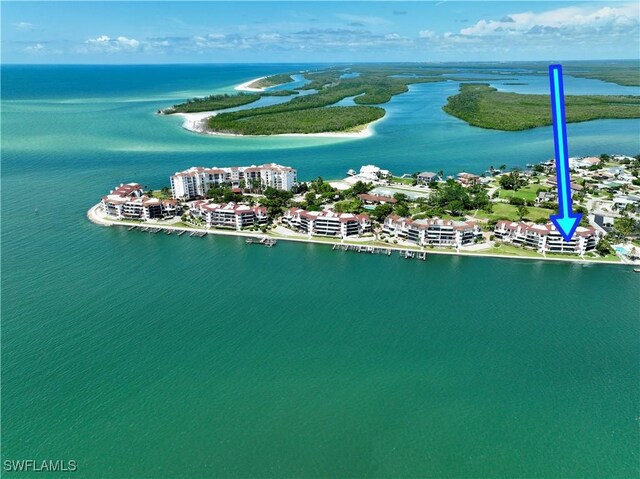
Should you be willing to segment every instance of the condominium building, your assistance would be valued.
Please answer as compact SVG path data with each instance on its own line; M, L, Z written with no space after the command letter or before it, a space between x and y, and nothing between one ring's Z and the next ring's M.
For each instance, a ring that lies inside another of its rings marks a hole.
M282 190L290 191L297 182L297 170L273 163L269 164L235 167L214 168L194 167L181 172L177 172L170 178L172 194L175 199L191 199L199 197L204 197L209 189L226 183L232 187L252 187L260 189L271 187Z
M456 248L474 243L475 238L481 235L481 230L474 222L468 221L458 221L435 219L421 219L413 220L409 218L405 218L394 215L390 215L385 220L383 227L383 231L391 235L417 244L423 246L455 247Z
M221 204L209 203L203 200L193 202L190 212L195 215L201 217L206 223L208 227L232 228L238 230L250 226L266 224L268 219L266 207L253 207L245 205L239 205L232 202L225 204Z
M521 222L513 222L502 220L497 222L494 230L495 240L510 243L533 249L541 253L558 253L581 254L594 250L598 241L598 237L595 228L578 226L571 240L567 242L551 222L544 225Z
M156 198L152 198L144 194L143 188L138 183L120 184L107 195L102 198L101 204L104 211L109 215L114 216L119 219L126 218L148 220L150 219L172 217L176 215L178 208L176 200L172 199L163 200Z
M330 210L316 211L308 211L293 207L286 211L281 221L286 225L295 230L303 232L309 235L330 236L344 238L351 236L357 236L371 231L371 221L367 214L357 215L349 213L337 213Z

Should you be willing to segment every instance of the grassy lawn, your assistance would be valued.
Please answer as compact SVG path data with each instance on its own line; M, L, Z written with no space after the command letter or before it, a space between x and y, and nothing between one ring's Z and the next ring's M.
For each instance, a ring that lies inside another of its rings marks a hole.
M503 203L493 203L493 212L489 214L480 210L476 215L479 218L484 218L490 220L495 220L503 218L509 219L511 221L519 221L517 206ZM539 219L548 219L550 215L554 213L553 210L536 207L527 207L528 213L525 218L526 220L535 221Z
M391 183L396 183L411 186L415 180L414 178L406 178L396 177L392 177L391 179Z
M543 256L535 251L518 247L513 245L505 244L496 244L495 246L489 249L481 250L473 252L479 254L491 254L506 255L528 257L532 257L543 258Z
M518 191L499 189L499 197L501 198L508 199L514 197L521 198L528 202L534 202L537 196L538 191L542 189L547 189L550 187L540 184L531 184L516 190Z
M620 258L615 254L610 254L603 257L595 254L587 254L583 257L590 260L591 261L609 261L620 262Z

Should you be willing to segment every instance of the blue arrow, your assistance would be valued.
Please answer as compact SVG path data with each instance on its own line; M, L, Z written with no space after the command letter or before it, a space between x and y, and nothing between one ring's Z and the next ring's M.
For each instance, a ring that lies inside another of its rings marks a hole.
M566 241L570 241L582 217L582 214L573 212L570 188L570 178L564 97L561 65L549 65L549 71L554 142L559 211L557 215L551 215L550 219Z

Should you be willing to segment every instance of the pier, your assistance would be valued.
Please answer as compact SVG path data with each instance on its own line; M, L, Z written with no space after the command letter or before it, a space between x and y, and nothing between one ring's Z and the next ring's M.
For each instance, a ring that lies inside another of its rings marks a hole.
M402 258L409 259L415 258L417 259L426 260L427 256L427 252L422 252L410 250L398 250L395 248L390 248L373 246L346 244L340 243L333 245L332 250L337 251L350 251L360 253L379 254L391 256L393 250L397 251Z
M272 238L262 237L264 238L247 238L245 241L246 244L259 244L263 245L267 247L272 247L276 245L277 241L276 239Z

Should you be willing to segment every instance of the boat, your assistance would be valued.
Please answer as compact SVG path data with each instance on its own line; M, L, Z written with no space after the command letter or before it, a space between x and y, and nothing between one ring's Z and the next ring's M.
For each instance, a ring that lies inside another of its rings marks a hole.
M640 267L637 267L636 269L635 267L633 271L637 273L640 273Z
M351 169L350 168L347 172L347 175L351 176L355 176L357 174L355 170Z

